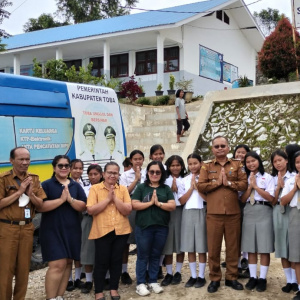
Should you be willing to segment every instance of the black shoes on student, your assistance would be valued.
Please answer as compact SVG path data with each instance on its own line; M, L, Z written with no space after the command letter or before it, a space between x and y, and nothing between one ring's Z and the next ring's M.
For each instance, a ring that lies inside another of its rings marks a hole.
M231 287L232 289L237 290L243 290L244 288L242 284L236 280L225 280L225 286Z
M209 293L213 293L217 292L217 291L220 286L220 281L211 281L207 289L207 290Z
M123 272L121 276L121 281L123 284L130 285L132 284L132 280L129 274L127 273L129 272Z

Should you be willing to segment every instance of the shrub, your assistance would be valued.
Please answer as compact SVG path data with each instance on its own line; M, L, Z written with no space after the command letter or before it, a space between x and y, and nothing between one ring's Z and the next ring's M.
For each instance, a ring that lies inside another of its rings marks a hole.
M138 84L135 80L134 76L131 76L129 81L122 83L120 93L123 98L126 98L130 99L130 102L136 101L138 99L137 96L138 94L142 93L142 92Z
M157 106L162 105L168 105L168 102L170 98L168 95L163 96L159 97L158 97L156 101L153 105Z
M151 105L151 101L150 99L145 97L143 97L139 98L136 102L137 104L146 105Z

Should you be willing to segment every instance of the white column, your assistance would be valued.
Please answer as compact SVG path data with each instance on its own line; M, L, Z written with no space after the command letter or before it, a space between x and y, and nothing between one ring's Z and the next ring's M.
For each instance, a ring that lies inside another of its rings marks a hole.
M14 74L16 75L20 75L20 56L19 54L15 54L14 57Z
M157 85L160 83L162 83L164 90L164 36L163 38L159 32L157 35Z
M128 54L129 58L128 75L131 76L134 74L135 70L136 62L136 58L135 54L136 52L132 50L130 50Z
M57 48L56 51L56 60L63 59L63 53L62 48Z
M84 67L86 69L90 61L89 58L85 58L83 59L82 60L82 67Z
M103 51L104 55L103 60L104 74L109 81L110 77L110 45L108 41L105 41L103 47Z

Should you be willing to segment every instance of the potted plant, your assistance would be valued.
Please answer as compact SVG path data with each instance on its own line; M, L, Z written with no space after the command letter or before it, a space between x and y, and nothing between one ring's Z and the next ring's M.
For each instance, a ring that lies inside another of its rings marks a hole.
M179 81L175 84L178 89L182 89L185 93L184 98L186 101L187 102L191 102L193 93L192 88L193 90L193 79L186 80L183 76L182 80Z
M120 93L123 98L127 98L131 101L129 102L132 103L138 99L137 96L140 92L140 88L135 80L134 76L131 76L129 81L125 82L123 82L121 86Z
M171 89L167 90L168 94L168 95L172 95L175 94L174 86L175 82L175 76L172 74L170 74L169 77L169 88Z
M157 90L155 91L156 95L156 96L160 96L163 95L162 87L162 83L159 83L157 86Z
M143 85L141 84L141 80L139 77L139 85L138 85L140 89L140 93L139 91L138 95L139 99L141 97L145 97L145 93Z

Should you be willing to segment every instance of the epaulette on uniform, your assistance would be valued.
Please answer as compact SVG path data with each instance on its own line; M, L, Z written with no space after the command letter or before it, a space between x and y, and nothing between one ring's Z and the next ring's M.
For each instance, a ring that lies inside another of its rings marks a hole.
M11 174L11 170L9 171L7 171L0 173L0 177L4 177L10 175Z
M28 176L39 176L37 174L31 173L28 172Z
M206 164L213 162L211 161L213 160L208 160L203 162Z

